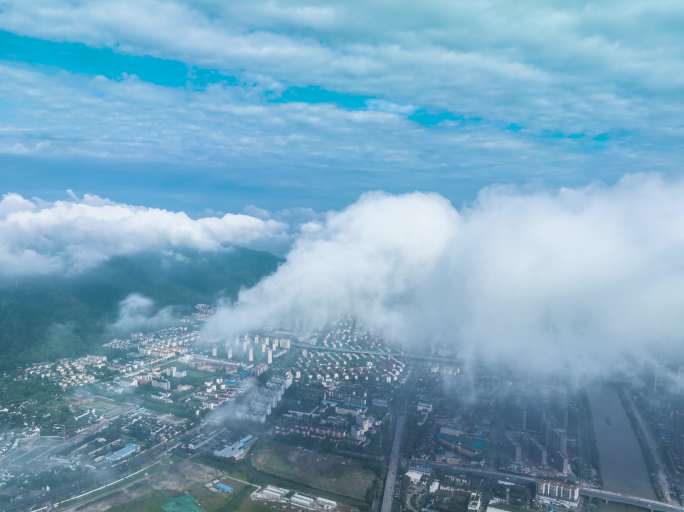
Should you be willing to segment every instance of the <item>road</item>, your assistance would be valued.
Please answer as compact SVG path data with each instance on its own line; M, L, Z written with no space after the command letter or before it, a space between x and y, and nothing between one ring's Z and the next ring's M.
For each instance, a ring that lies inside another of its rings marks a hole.
M57 508L63 505L91 495L118 484L152 468L160 462L155 460L155 462L136 471L118 479L90 490L63 500L55 502L54 504L34 509L32 509L32 512L41 512L50 510L54 508Z
M172 439L162 442L127 459L116 465L112 466L112 470L116 470L116 466L128 465L129 466L138 466L139 468L110 482L80 493L76 495L60 499L56 497L52 497L50 501L51 505L34 508L32 512L46 511L57 506L62 506L90 496L96 497L100 491L110 488L139 474L159 464L161 459L196 434L202 426L201 424L181 434L177 439ZM81 502L79 506L84 505Z
M394 492L401 453L401 445L407 417L405 405L397 418L389 464L387 473L382 501L381 512L391 512L393 503Z

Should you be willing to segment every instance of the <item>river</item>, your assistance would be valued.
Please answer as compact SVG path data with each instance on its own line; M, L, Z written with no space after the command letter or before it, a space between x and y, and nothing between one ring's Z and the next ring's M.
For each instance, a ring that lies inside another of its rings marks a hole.
M606 490L652 499L656 499L651 483L647 467L637 438L621 402L615 387L611 385L595 385L588 389L588 394L592 415L593 425L598 449L603 483Z

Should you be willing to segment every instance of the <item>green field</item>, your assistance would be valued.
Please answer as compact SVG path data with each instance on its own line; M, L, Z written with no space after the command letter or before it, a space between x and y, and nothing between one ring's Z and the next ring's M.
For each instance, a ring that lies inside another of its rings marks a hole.
M336 455L324 454L299 447L295 447L272 441L263 441L258 443L251 457L251 463L258 470L288 480L297 482L309 487L364 501L369 490L373 485L377 477L373 471L364 467L358 462L352 459Z
M162 505L163 512L203 512L203 509L197 504L197 500L192 496L187 494L167 499Z
M161 512L163 503L171 496L166 493L161 491L153 491L153 492L124 504L112 507L108 509L108 512Z
M160 512L170 510L193 512L200 510L204 512L221 512L236 509L240 506L239 498L233 507L227 507L237 497L243 497L241 492L245 485L226 479L225 481L234 488L234 493L215 493L210 491L203 485L198 484L191 487L185 495L175 497L167 492L154 490L127 503L111 507L107 512ZM187 496L191 497L199 504L200 508L189 505L190 500ZM247 494L252 491L248 487Z

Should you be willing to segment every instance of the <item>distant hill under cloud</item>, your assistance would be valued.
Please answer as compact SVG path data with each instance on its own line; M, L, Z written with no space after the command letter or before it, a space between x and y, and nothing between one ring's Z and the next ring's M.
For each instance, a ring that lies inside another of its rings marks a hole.
M151 314L170 306L184 309L201 302L212 303L222 297L233 299L242 287L250 287L275 270L280 260L270 253L239 248L209 252L186 251L169 253L147 253L115 257L93 268L77 274L17 278L0 282L0 367L7 368L19 364L80 354L100 344L106 335L108 327L120 320L120 303L131 297L145 297L143 314Z

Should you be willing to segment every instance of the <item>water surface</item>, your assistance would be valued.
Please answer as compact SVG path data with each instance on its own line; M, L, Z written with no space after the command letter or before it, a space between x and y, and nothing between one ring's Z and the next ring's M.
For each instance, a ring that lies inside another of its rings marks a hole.
M602 479L606 490L652 499L656 499L650 480L648 470L642 454L641 448L628 417L619 398L617 390L613 385L594 385L588 391L589 401L591 406L593 426L595 432L599 455Z

